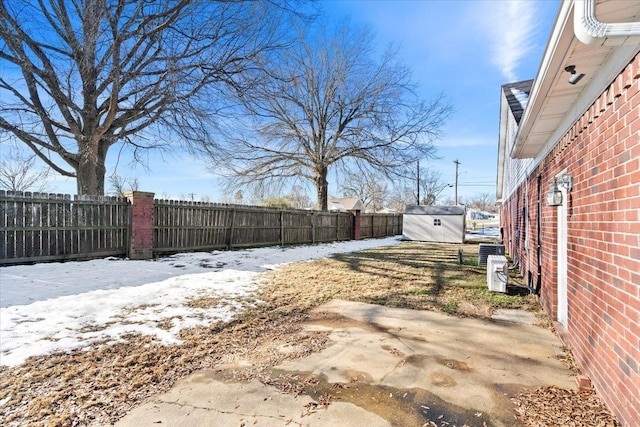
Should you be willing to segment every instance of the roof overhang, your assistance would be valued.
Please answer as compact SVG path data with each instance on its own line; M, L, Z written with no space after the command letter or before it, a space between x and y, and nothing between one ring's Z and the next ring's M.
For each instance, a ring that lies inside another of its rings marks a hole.
M528 104L521 121L513 150L509 153L512 158L535 158L548 152L562 137L618 75L622 66L626 65L640 50L640 44L636 41L638 36L631 33L626 37L597 37L591 32L593 44L584 44L576 35L574 18L574 7L584 7L585 1L562 1L554 27L531 91ZM640 2L624 0L586 0L587 6L592 6L599 22L616 23L630 23L627 27L636 32L640 18ZM569 83L570 73L564 70L568 65L574 65L577 73L585 74L583 78L575 84ZM583 23L578 21L579 33L584 32ZM578 18L585 14L580 11ZM600 27L594 26L598 32Z
M502 197L504 173L503 168L505 160L506 144L507 146L506 138L508 114L508 103L501 89L501 93L500 100L501 98L500 111L500 126L499 135L497 167L498 168L496 192L496 198L499 203Z
M498 165L497 187L496 196L498 203L502 197L503 181L504 177L501 168L504 163L508 144L507 137L507 132L510 113L511 112L515 121L519 124L527 102L533 80L527 80L525 81L506 84L501 86L500 119L499 139L498 150ZM518 98L513 91L514 89L525 95L526 93L527 101Z

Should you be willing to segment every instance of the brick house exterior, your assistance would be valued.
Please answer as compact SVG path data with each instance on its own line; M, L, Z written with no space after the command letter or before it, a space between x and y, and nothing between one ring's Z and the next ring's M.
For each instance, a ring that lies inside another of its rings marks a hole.
M575 34L574 2L563 2L539 72L535 80L504 85L501 91L502 100L498 168L498 198L501 203L501 225L506 249L532 291L538 294L541 304L556 323L561 338L571 350L584 375L589 377L596 391L622 424L628 426L640 426L640 40L614 47L615 40L595 46L583 43ZM598 1L594 5L619 14L611 19L628 22L640 20L640 3L635 2L633 10L615 10L616 1ZM545 196L564 175L572 178L571 185L557 187L563 194L562 206L548 206ZM585 76L573 85L568 81L572 74L564 69L570 65Z

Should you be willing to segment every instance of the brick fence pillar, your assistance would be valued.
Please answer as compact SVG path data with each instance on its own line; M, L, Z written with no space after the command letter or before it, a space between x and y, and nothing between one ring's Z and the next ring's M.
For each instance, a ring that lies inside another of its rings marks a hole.
M350 210L349 212L353 214L354 217L353 222L353 228L352 239L355 240L360 240L361 236L361 211L359 210Z
M125 197L131 202L131 215L130 220L131 228L128 258L135 260L151 259L153 256L153 241L154 237L153 233L154 193L148 192L133 191L125 193Z

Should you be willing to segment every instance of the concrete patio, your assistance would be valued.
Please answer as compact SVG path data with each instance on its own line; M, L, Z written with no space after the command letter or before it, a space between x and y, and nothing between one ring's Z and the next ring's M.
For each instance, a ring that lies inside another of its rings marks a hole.
M519 426L510 398L520 390L549 385L574 389L576 384L570 370L555 354L563 345L550 330L532 324L536 317L531 313L512 310L497 312L492 320L461 318L434 312L390 308L362 303L334 300L315 309L305 327L311 330L330 331L330 343L323 351L273 367L265 373L272 381L242 380L235 374L251 367L241 363L222 367L213 371L199 371L180 381L167 393L153 397L117 422L116 426L302 426ZM284 383L292 383L294 392L286 392Z

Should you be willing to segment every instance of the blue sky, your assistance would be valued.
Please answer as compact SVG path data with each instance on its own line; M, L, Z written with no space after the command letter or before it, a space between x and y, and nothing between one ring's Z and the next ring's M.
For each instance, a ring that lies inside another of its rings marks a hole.
M412 67L414 79L418 82L423 96L429 98L441 92L448 96L455 111L445 127L443 137L436 143L440 159L434 160L425 165L439 170L444 183L455 183L455 159L460 160L458 193L461 198L484 192L495 194L500 94L500 86L505 83L530 79L535 77L559 7L560 1L510 1L502 0L480 1L432 1L325 1L325 8L333 14L344 13L350 15L353 21L369 23L376 32L381 44L392 42L399 44L403 61ZM453 197L454 190L450 189L442 194Z
M428 99L444 92L454 109L454 113L445 126L443 138L436 142L438 158L420 166L434 168L440 172L444 183L455 183L455 159L460 160L458 196L465 197L488 192L495 194L500 88L502 84L535 77L560 4L560 0L489 0L373 1L369 0L351 1L326 0L318 4L330 18L340 19L348 16L354 23L370 25L376 35L376 42L382 49L392 42L399 47L402 61L411 67L421 95ZM155 153L150 155L148 169L121 160L117 167L117 173L124 176L137 176L141 190L154 192L159 196L179 198L193 193L196 200L206 196L215 201L224 201L225 197L215 177L202 161L181 153L165 154ZM75 180L55 179L52 190L56 192L75 193ZM108 160L108 167L114 168L117 154L114 149ZM444 197L453 197L453 187L443 192ZM339 196L337 189L330 183L331 196Z

